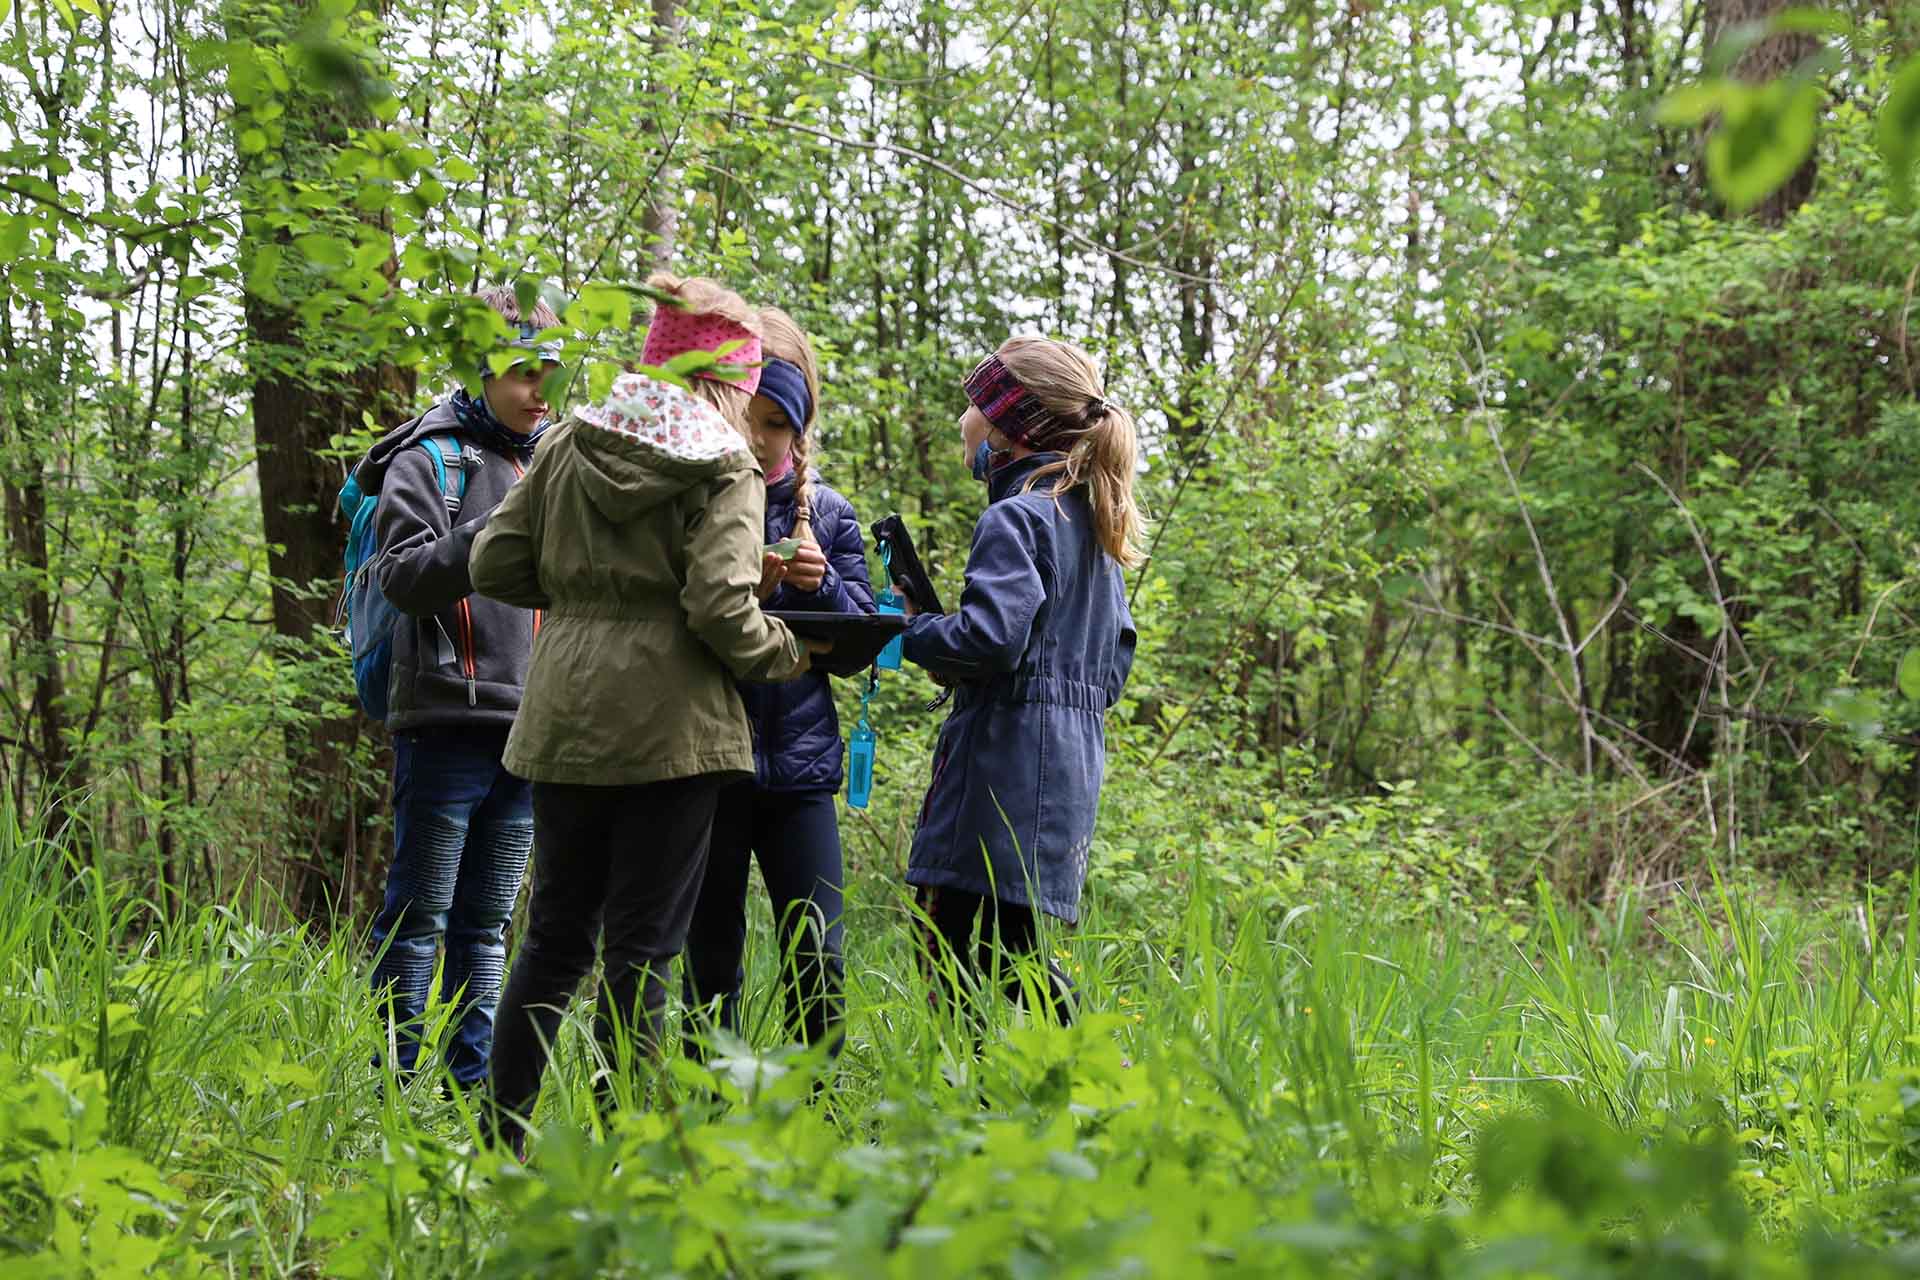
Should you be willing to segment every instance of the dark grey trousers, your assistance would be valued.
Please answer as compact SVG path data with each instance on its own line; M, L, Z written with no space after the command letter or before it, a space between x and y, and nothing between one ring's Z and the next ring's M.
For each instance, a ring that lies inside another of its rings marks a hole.
M648 1055L658 1055L671 963L683 947L703 877L718 793L728 776L708 775L635 786L605 787L536 783L534 787L534 872L527 936L513 966L497 1015L490 1074L498 1131L518 1146L520 1124L531 1115L558 1025L581 980L591 972L597 943L603 945L604 976L594 1029L601 1051L612 1064L622 1037Z

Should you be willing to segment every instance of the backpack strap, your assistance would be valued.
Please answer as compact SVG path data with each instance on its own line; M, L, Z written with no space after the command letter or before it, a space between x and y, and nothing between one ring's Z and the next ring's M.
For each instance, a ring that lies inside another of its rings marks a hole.
M447 508L450 519L457 516L462 506L467 485L469 457L455 437L444 435L434 435L419 441L419 446L427 451L433 462L437 481ZM471 462L479 462L476 456Z

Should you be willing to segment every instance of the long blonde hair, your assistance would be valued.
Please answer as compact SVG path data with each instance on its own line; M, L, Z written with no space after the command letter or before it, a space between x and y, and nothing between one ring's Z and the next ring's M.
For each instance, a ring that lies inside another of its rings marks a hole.
M1140 543L1144 523L1133 493L1138 446L1134 422L1127 411L1106 399L1099 367L1090 355L1072 344L1040 337L1018 336L1007 339L996 353L1010 372L1067 430L1049 438L1047 447L1065 452L1065 458L1039 467L1025 483L1028 491L1049 477L1056 477L1049 492L1056 497L1077 486L1087 485L1097 539L1106 553L1124 568L1135 568L1145 559Z
M717 281L703 277L682 278L667 272L656 272L648 277L646 284L678 298L693 315L715 315L741 325L756 336L762 336L759 313L738 294ZM746 413L752 395L737 385L713 378L695 377L689 380L692 393L711 404L744 439L751 439Z
M795 524L790 536L800 539L810 538L811 475L809 471L810 429L818 417L820 386L817 356L804 330L781 308L768 306L758 313L764 355L789 361L801 370L809 396L809 416L805 422L792 424L796 430L791 452L796 475L795 502Z

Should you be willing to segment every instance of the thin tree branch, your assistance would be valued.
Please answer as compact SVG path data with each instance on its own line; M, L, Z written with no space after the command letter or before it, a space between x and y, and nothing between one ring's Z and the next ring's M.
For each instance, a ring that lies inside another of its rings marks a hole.
M1180 280L1222 288L1227 283L1216 276L1195 274L1131 255L1107 245L1021 201L999 191L991 185L921 150L895 143L854 138L794 121L731 108L714 108L709 113L763 128L779 129L808 135L843 147L889 154L932 168L987 199L1062 234L1080 246L1099 255L1123 261L1136 268Z

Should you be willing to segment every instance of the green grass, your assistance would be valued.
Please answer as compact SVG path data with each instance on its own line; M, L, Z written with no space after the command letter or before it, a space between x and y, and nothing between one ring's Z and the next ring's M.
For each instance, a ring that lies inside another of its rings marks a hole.
M1091 917L1053 944L1082 986L1087 1017L1071 1031L1033 1024L1000 1002L988 1005L982 1043L930 1010L911 962L904 899L886 882L857 883L849 922L851 1035L827 1100L811 1101L814 1061L735 1045L706 1073L677 1060L664 1078L627 1081L660 1105L623 1112L610 1136L595 1134L584 1027L565 1028L527 1170L475 1149L471 1116L424 1077L402 1093L370 1065L379 1037L356 944L261 929L257 903L198 907L160 923L145 903L0 827L0 1263L9 1275L805 1275L1569 1275L1905 1274L1920 1257L1901 1249L1920 1216L1920 1105L1912 897L1824 911L1768 905L1726 887L1580 915L1544 898L1526 936L1347 898L1234 915L1197 872L1178 911L1151 921ZM753 1017L772 1022L771 947L756 933Z

